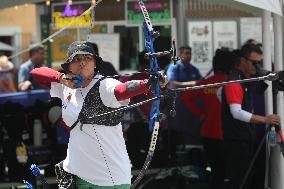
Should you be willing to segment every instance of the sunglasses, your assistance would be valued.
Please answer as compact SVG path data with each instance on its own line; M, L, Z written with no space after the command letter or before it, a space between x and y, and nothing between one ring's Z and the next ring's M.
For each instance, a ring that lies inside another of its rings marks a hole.
M250 58L244 58L249 61L254 65L259 65L257 64L261 65L263 61L261 59L260 61L254 60L248 59Z

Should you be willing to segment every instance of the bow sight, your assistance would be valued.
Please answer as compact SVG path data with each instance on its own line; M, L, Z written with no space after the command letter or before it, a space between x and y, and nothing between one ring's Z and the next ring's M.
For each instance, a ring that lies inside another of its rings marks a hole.
M171 56L171 59L175 65L176 63L179 59L176 54L176 48L175 41L174 39L172 43L172 47L169 51L165 51L153 53L149 52L145 53L145 57L144 55L145 59L151 60L150 59L159 57L164 56Z

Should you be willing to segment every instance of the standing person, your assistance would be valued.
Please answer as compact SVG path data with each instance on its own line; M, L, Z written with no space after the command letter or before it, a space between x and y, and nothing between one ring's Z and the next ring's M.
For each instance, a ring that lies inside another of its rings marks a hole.
M100 74L102 74L104 76L111 76L118 75L118 72L117 72L112 64L112 63L105 61L103 61L103 65L102 63L100 70ZM97 55L98 56L99 56L99 52L98 47L96 43L88 42L85 43L90 46L94 51Z
M180 53L180 59L176 64L170 64L167 70L167 75L169 83L170 88L185 87L192 86L196 84L196 81L200 80L202 77L198 69L194 66L191 63L192 52L191 47L186 46L183 46L179 48Z
M221 96L219 91L221 91L221 87L219 85L218 87L214 87L184 92L181 97L181 100L192 113L201 120L202 124L201 133L203 145L209 165L211 169L211 175L210 189L221 189L223 184L225 169L224 159L225 154L223 142L223 135L221 123ZM237 56L232 52L227 49L217 49L214 57L213 58L213 68L214 74L208 78L197 83L197 85L203 85L215 83L223 82L227 80L227 75L232 71L236 64L238 60ZM194 103L197 98L201 100L201 106Z
M4 55L0 57L0 94L8 93L12 93L16 92L15 81L15 77L12 71L14 67L13 63L8 60L7 56L4 56Z
M31 70L32 70L35 68L41 67L44 63L44 47L42 46L37 46L32 48L31 48L29 52L30 59L26 62L21 65L18 74L18 89L21 91L26 91L32 89L38 88L40 86L34 81L33 81L30 74Z
M253 100L252 83L236 83L234 84L230 84L225 86L222 92L222 125L226 155L226 176L225 189L239 189L240 185L252 159L255 134L254 124L271 124L280 125L280 119L278 115L272 115L262 116L254 114L252 98ZM246 44L241 48L240 55L240 61L235 71L229 75L228 80L233 80L250 78L256 76L257 70L255 65L260 63L262 60L262 52L258 45L251 44ZM246 189L251 189L249 178L243 188Z
M69 74L63 74L45 67L35 69L31 72L34 79L43 85L51 87L50 93L52 97L59 97L62 101L62 116L64 121L71 129L66 159L56 166L56 170L60 187L68 188L70 184L80 189L90 188L99 189L105 188L112 189L128 189L131 182L131 167L124 140L121 123L123 112L118 112L99 117L94 116L114 110L129 103L129 98L142 93L147 92L153 79L145 80L136 80L123 83L111 78L106 78L100 75L98 71L102 62L101 58L94 53L93 49L84 43L74 42L68 48L67 61L61 66Z
M183 145L186 143L191 143L198 144L199 140L200 140L199 135L198 120L189 112L185 106L180 100L179 94L176 99L176 103L175 107L176 113L175 117L168 116L168 128L170 131L167 135L167 142L169 146L169 150L171 154L170 156L175 163L175 149L177 145ZM198 69L193 65L191 63L192 52L191 47L186 46L182 46L179 50L179 55L180 59L175 65L174 63L170 64L167 70L167 75L169 83L167 87L172 88L186 87L195 85L197 81L201 79L202 77ZM189 124L191 125L189 128Z

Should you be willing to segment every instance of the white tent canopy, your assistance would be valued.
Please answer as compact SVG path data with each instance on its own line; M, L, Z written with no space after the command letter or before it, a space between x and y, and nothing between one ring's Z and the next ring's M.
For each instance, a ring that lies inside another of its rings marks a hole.
M13 47L5 43L1 42L0 43L0 50L5 51L12 51L15 49Z
M279 15L282 15L282 11L280 1L278 0L234 0L248 5L255 7L265 10L269 11L270 12L275 13Z

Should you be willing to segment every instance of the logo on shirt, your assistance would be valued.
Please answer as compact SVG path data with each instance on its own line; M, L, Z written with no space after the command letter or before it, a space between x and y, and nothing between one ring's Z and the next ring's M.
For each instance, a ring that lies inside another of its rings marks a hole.
M211 94L215 95L217 92L217 88L207 88L203 90L204 92L204 94Z
M70 101L72 96L72 94L70 92L67 97L67 101Z

